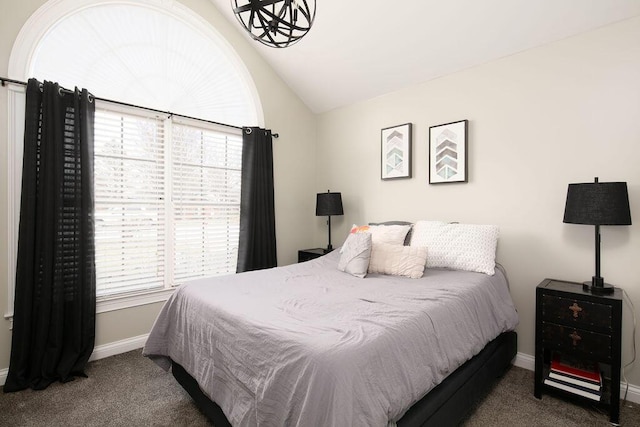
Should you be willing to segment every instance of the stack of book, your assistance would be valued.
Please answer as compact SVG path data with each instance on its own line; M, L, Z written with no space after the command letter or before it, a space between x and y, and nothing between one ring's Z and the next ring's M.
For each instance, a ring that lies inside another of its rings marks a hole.
M600 401L602 396L602 376L597 364L586 366L583 365L578 367L560 359L554 359L551 363L551 367L549 375L544 381L545 384L565 391L597 401Z

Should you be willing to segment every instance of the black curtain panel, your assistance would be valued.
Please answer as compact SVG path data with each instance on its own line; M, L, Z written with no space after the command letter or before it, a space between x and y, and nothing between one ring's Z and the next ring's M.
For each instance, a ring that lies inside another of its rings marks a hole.
M240 229L237 272L241 272L274 267L277 265L276 252L273 164L272 131L254 127L243 129L242 173L241 192Z
M40 83L32 78L27 84L23 172L12 341L9 371L4 388L5 393L27 388L42 389L55 381L67 382L75 376L84 376L84 369L94 347L96 298L95 281L93 155L95 102L93 98L86 90L70 92L51 82Z

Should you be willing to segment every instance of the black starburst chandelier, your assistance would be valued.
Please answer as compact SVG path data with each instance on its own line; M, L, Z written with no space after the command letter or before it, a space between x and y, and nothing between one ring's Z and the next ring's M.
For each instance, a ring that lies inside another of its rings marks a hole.
M270 47L281 48L287 47L297 42L308 33L314 21L316 8L315 0L231 0L232 7L235 15L244 28L248 31L252 38Z

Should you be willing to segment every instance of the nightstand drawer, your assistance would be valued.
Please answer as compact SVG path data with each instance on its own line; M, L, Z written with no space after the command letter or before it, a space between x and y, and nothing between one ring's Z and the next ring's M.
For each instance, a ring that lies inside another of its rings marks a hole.
M542 322L542 337L547 348L554 349L573 356L579 356L588 357L592 360L598 360L604 362L611 362L611 336L609 335L561 325L552 323Z
M610 331L612 327L612 307L609 305L594 303L546 294L542 296L542 314L544 320L565 325L601 331L606 333Z

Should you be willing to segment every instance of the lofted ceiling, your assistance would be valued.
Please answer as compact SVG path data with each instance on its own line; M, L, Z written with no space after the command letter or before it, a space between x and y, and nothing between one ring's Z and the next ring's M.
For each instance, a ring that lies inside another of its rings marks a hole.
M403 1L381 0L317 0L316 20L311 30L299 43L284 49L271 48L251 40L256 49L312 111L320 113L407 87L619 21L640 15L640 0L407 0ZM230 0L210 0L237 29L250 39L233 15Z

